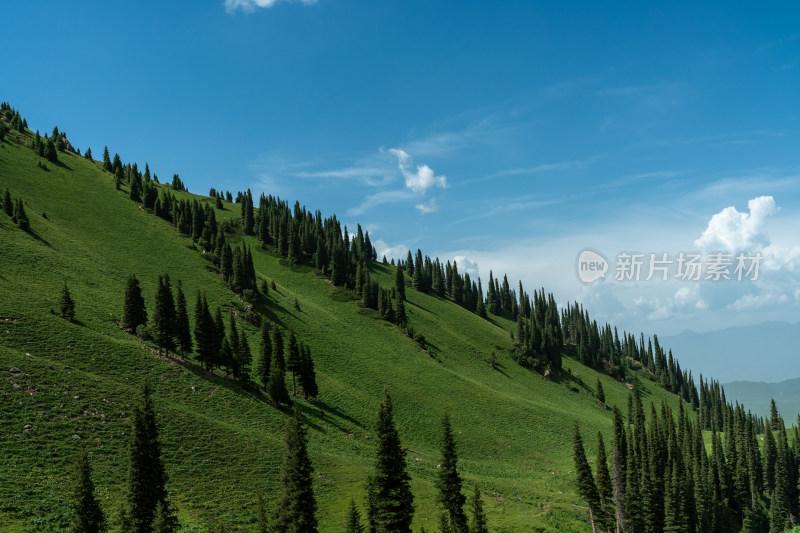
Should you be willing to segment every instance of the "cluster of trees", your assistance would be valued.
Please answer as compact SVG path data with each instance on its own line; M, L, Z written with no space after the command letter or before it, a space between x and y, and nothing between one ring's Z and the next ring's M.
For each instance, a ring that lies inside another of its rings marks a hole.
M151 338L157 343L159 352L163 351L168 357L170 350L178 350L182 356L195 352L197 361L207 370L224 369L226 374L246 385L251 382L252 353L245 330L239 328L233 312L230 313L229 325L226 331L222 308L218 306L213 314L209 308L206 295L198 292L194 311L195 323L192 331L185 297L179 280L174 297L170 277L166 274L158 278L152 316L149 322L147 309L139 281L133 273L128 279L124 296L122 318L119 326L144 338ZM319 394L310 348L298 340L293 331L289 332L288 342L284 348L283 335L277 327L272 327L264 320L261 325L261 345L255 365L255 372L272 399L279 405L291 404L285 382L285 374L287 370L292 373L292 393L296 395L298 382L306 398L315 398Z
M120 513L121 530L125 533L172 533L180 527L166 490L167 476L163 464L151 388L145 382L141 404L134 409L132 434L129 447L129 468L126 499ZM410 532L414 509L406 458L394 420L391 398L386 392L379 410L376 427L377 447L374 474L368 478L366 500L366 528L358 506L354 500L350 503L345 530L349 533L376 531ZM294 409L285 426L285 451L280 472L280 494L273 512L268 514L263 497L259 496L256 516L258 531L315 533L318 529L317 504L313 488L314 470L307 450L308 438L300 410ZM442 459L436 483L438 491L437 500L441 508L440 533L487 533L488 529L480 492L476 484L471 502L472 516L469 521L465 511L466 498L462 492L463 480L457 469L458 456L449 416L443 418ZM79 457L72 503L73 513L72 530L84 533L98 533L107 530L106 517L96 496L88 453L83 449Z
M520 293L524 298L520 304L514 307L518 310L517 323L516 346L516 360L521 365L534 368L544 365L554 372L560 372L562 364L561 353L564 346L564 335L559 317L559 312L552 293L545 295L544 288L540 291L535 291L532 299L527 296L520 282ZM503 286L507 288L505 280ZM499 294L503 294L502 288Z
M10 129L22 133L24 133L28 126L27 121L16 109L12 108L8 102L3 101L0 105L0 143L4 140L5 135Z
M9 189L5 189L2 201L2 209L5 214L10 217L17 226L24 231L30 231L30 222L24 208L24 201L20 198L12 199Z
M798 485L800 461L800 431L795 426L793 446L789 445L784 422L774 410L762 436L741 405L727 405L723 412L723 425L718 427L714 418L711 433L711 454L707 453L699 418L692 422L681 401L677 417L663 402L659 414L651 403L648 423L640 400L631 394L634 408L631 419L625 424L619 411L615 410L610 470L602 434L598 434L596 469L594 477L587 461L579 429L575 430L575 463L579 495L588 503L590 520L594 530L638 532L682 531L690 533L736 531L778 533L794 527L799 515Z

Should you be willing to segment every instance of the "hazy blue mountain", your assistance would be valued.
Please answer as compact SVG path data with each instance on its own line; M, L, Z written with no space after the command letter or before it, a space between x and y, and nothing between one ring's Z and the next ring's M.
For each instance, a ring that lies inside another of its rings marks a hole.
M800 325L783 322L767 322L749 326L735 327L704 333L686 331L674 336L659 338L660 343L666 348L671 349L681 364L681 369L690 369L696 379L701 372L705 378L711 376L723 383L738 381L759 381L775 383L800 376L800 362L798 342L800 338Z
M800 412L800 378L794 378L777 383L772 383L745 381L738 381L724 384L726 398L730 401L735 400L745 404L746 408L756 414L769 416L770 399L775 399L779 412L788 426L797 423L797 417Z

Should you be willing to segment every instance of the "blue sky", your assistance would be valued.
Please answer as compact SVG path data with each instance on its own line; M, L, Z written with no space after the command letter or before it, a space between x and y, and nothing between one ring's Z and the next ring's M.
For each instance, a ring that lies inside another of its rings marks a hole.
M0 10L7 24L0 38L0 97L21 110L32 128L49 132L56 123L77 146L101 154L104 144L127 161L147 162L162 179L178 172L193 192L206 193L210 187L271 193L338 216L351 227L360 222L386 254L404 255L408 248L458 262L486 280L490 269L522 280L528 290L544 285L561 303L578 298L599 318L632 330L670 334L689 328L702 331L769 320L800 321L800 151L800 37L797 6L791 3L699 5L695 2L654 4L399 1L357 2L347 0L235 2L6 2ZM576 256L582 249L593 248L612 260L620 250L654 253L722 249L729 245L763 253L765 260L758 282L659 282L582 284L576 276Z

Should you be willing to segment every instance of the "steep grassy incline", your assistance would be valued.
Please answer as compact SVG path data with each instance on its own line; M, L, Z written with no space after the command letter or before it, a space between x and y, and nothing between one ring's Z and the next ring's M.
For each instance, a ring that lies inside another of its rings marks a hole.
M39 157L26 147L8 141L0 144L0 188L24 199L33 232L25 234L0 212L0 370L3 374L0 402L0 527L4 530L56 530L67 522L74 454L84 444L92 451L97 489L114 525L124 495L131 410L145 377L153 381L170 488L187 530L203 531L224 526L249 531L253 526L256 495L261 490L270 502L276 501L285 414L275 409L259 391L246 391L227 378L206 373L193 364L156 357L152 348L118 329L112 320L120 318L125 279L135 272L151 309L158 274L168 273L174 282L182 281L193 325L195 292L205 290L212 308L240 309L242 305L198 251L168 223L138 208L98 165L73 155L60 154L61 164L38 168ZM384 386L391 392L403 445L411 449L408 456L416 507L414 526L434 530L438 522L434 483L439 456L440 420L449 411L459 447L460 469L469 487L480 484L493 531L583 531L589 527L575 493L571 452L573 424L580 423L590 456L594 454L598 430L609 438L611 413L600 406L591 394L599 376L609 404L625 408L628 388L565 357L565 380L556 384L516 365L509 356L511 323L498 316L486 321L449 302L407 289L410 324L433 346L427 351L308 267L286 267L284 261L249 240L258 276L277 283L260 311L284 332L291 328L312 348L320 391L318 402L299 401L310 427L310 452L317 474L316 485L321 531L340 531L350 497L363 503L364 483L374 464L374 421ZM69 323L50 313L66 280L76 303L76 321ZM677 403L675 398L645 380L646 401ZM387 288L394 283L394 267L374 263L372 274ZM216 213L218 220L239 217L238 207L228 204ZM255 353L259 343L257 329L240 320ZM496 352L501 365L495 370L486 362ZM22 370L18 375L6 371L13 365Z

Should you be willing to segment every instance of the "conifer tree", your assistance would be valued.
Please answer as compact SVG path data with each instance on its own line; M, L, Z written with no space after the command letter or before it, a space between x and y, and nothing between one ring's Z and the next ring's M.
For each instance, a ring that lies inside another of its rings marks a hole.
M91 151L91 147L87 147L86 151L84 155L84 158L90 161L93 161L92 153Z
M292 380L293 384L292 391L292 395L296 397L296 375L300 369L300 350L294 331L290 330L289 340L287 348L286 369L292 373Z
M600 403L605 404L605 397L603 389L601 380L598 377L596 388L596 396L598 400Z
M278 365L281 370L281 372L285 372L286 368L284 352L284 344L282 335L276 326L273 330L272 346L273 348L273 359L277 361Z
M397 308L395 312L395 320L398 326L405 328L408 322L405 307L404 300L398 298L397 304Z
M583 500L587 502L589 516L593 531L596 531L596 525L595 521L601 511L600 497L592 475L591 469L587 461L578 425L576 422L574 437L574 459L576 471L576 480L578 493Z
M120 191L123 178L122 168L117 168L114 174L114 177L115 189ZM133 199L133 196L130 197Z
M14 213L12 219L18 226L22 230L26 232L30 230L30 224L29 220L25 211L23 202L21 198L18 198L15 203Z
M318 395L318 387L316 381L316 374L314 368L314 363L311 355L310 350L307 346L301 345L300 353L301 351L300 370L300 382L304 395L305 399L312 398L316 398Z
M141 185L137 177L132 177L130 181L130 188L129 195L130 199L136 202L141 202L142 198L141 194L142 192ZM122 172L120 168L115 169L115 177L118 172Z
M475 483L473 495L471 499L472 509L471 522L469 528L469 533L488 533L487 520L483 508L480 489Z
M462 493L462 481L457 469L457 454L449 416L445 415L442 422L443 431L442 456L436 484L439 491L437 499L445 510L448 524L454 533L466 533L468 528L466 516L463 509L466 498Z
M107 146L104 147L103 160L103 170L110 172L112 171L112 165L109 153Z
M389 394L385 391L383 403L380 408L376 430L378 445L375 474L371 479L370 493L373 500L370 511L370 523L379 531L406 533L410 532L413 515L413 496L410 489L410 477L406 470L405 452L401 446L398 433L393 420L393 408Z
M345 533L367 533L361 519L361 514L356 504L355 500L351 500L347 515L347 519L345 527Z
M72 505L74 516L70 530L73 533L99 533L105 530L105 516L95 496L94 485L91 476L91 468L87 451L84 447L79 456L77 475L77 480Z
M252 359L252 355L248 341L244 331L242 331L239 336L238 349L236 354L238 374L237 378L243 383L245 384L249 382L249 369Z
M279 500L273 525L273 532L278 533L315 533L317 529L316 509L317 505L313 490L313 468L307 452L307 443L306 432L303 426L299 409L295 408L293 415L287 422L285 437L286 451L284 456L280 479L282 493Z
M177 529L177 520L172 509L170 508L168 500L158 502L157 504L154 518L152 526L152 533L174 533Z
M406 299L405 288L405 277L402 268L398 267L396 269L396 274L395 285L397 296L398 301L403 301Z
M63 319L64 318L70 322L74 317L75 311L75 302L72 298L67 285L65 281L65 283L61 295L59 303L60 315Z
M13 217L14 213L14 206L12 198L9 191L6 187L4 194L3 201L3 210L8 217Z
M604 530L609 531L614 527L614 509L612 480L609 472L605 447L601 432L598 432L598 446L597 459L596 482L600 503L598 522Z
M269 376L272 359L272 344L270 327L266 320L263 320L261 328L261 340L259 353L256 364L256 374L261 381L263 387L266 389L269 382Z
M174 346L175 318L176 314L174 301L172 293L169 275L159 276L154 305L153 322L159 353L163 348L166 352L169 356L169 350Z
M128 279L124 297L122 319L119 325L123 328L129 329L135 333L138 326L147 323L147 315L144 298L143 298L140 285L135 275L131 274Z
M285 382L285 371L281 363L283 357L278 358L278 352L275 350L270 369L269 376L268 393L273 402L278 406L291 404L291 400L288 393Z
M189 319L186 299L182 289L181 281L179 280L177 288L176 303L175 327L178 343L177 343L182 355L192 352L192 342Z
M165 486L166 478L161 457L154 407L149 383L145 382L143 389L141 405L134 408L133 417L133 429L130 444L130 461L128 482L127 513L132 533L150 533L158 504L164 504L167 497Z
M209 310L206 297L198 291L195 309L195 324L194 333L197 358L206 370L210 370L216 359L216 355L217 349L216 344L216 326Z

